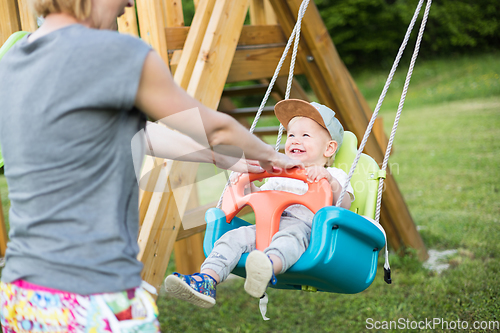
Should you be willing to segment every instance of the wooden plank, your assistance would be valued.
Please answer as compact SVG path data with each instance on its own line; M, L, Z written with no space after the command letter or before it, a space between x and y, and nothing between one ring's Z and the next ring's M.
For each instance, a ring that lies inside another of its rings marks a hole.
M264 9L266 17L266 24L269 25L274 25L278 24L278 21L276 15L270 2L270 0L264 0Z
M1 196L0 198L0 256L1 258L5 257L5 253L7 248L8 236L8 234L6 228L6 224L3 212L3 208L1 202Z
M272 47L268 48L262 48L240 49L236 50L229 73L227 77L227 83L251 80L256 80L266 78L271 78L282 55L284 47ZM287 57L281 70L280 75L283 76L288 74L290 63L290 57ZM296 74L300 74L304 73L302 65L297 63L294 71Z
M279 130L279 126L265 126L263 127L259 127L255 128L254 132L252 132L256 135L261 136L269 136L273 135L275 136L277 135ZM283 133L286 133L286 129L285 129Z
M255 117L256 114L258 110L258 107L249 107L247 108L237 108L237 109L220 111L228 114L238 119L240 118ZM274 106L267 106L269 107L264 107L263 112L262 110L261 116L273 116L274 114Z
M382 151L386 151L388 143L388 139L386 135L385 134L383 126L383 117L379 116L378 116L374 123L373 130L372 128L373 135L377 138ZM392 146L391 151L391 156L394 151L394 146Z
M184 26L184 18L181 0L164 0L165 2L166 24L167 27L177 27Z
M200 0L195 13L190 30L190 33L187 34L186 41L183 48L183 53L178 63L174 79L182 88L187 89L193 70L195 66L202 43L215 5L215 0Z
M233 97L237 96L256 95L264 95L267 90L268 86L268 84L258 84L254 85L238 86L233 87L229 87L225 88L222 94L222 97Z
M290 94L290 98L295 99L299 99L307 101L310 101L309 97L298 81L293 77L292 84ZM279 76L276 81L274 89L282 96L281 99L284 99L286 91L288 78L287 76ZM298 74L297 73L294 69L294 74Z
M19 15L17 8L17 0L1 0L0 3L0 45L3 45L10 35L17 31L21 30L20 20Z
M249 11L250 15L250 19L251 25L265 25L266 23L266 18L264 4L264 0L251 0L250 3L250 7Z
M322 21L315 4L311 2L304 18L302 29L304 37L301 41L302 49L301 62L306 68L305 72L316 94L322 103L328 105L334 109L347 130L354 132L359 140L363 135L368 122L367 111L362 108L368 104L360 102L362 96L356 93L355 84L340 58ZM424 244L416 228L406 205L392 175L389 171L385 182L386 188L383 198L383 205L387 209L386 220L381 220L382 225L392 225L400 236L402 243L418 250L419 256L424 261L428 256ZM290 34L295 20L290 20L290 13L295 17L301 2L297 0L273 0L272 4L280 22L286 33ZM371 135L364 150L377 161L381 162L383 158L383 153L376 139ZM397 241L391 241L392 245L397 244Z
M287 40L284 35L280 25L256 25L254 26L243 26L238 42L238 46L281 44L286 45ZM171 51L183 48L191 27L167 27L165 30L168 48ZM193 29L196 27L194 19L193 21Z
M282 29L279 25L254 25L250 26L243 26L240 37L238 41L238 46L252 45L275 44L281 44L286 45L287 41Z
M127 7L129 8L125 8L125 13L121 16L119 17L117 21L118 25L118 31L121 33L128 34L134 36L139 36L138 26L137 19L136 11L135 7Z
M165 36L165 30L166 24L164 20L163 7L164 6L162 0L142 0L137 2L137 8L138 20L141 37L143 40L154 48L165 62L168 66L168 57L167 44Z
M179 235L177 235L177 240L174 246L174 250L176 267L176 271L182 274L192 274L198 272L205 258L203 247L203 234L195 233L179 241ZM191 192L190 199L187 206L187 209L192 209L198 206L198 192L195 186ZM184 216L179 232L181 232L186 225ZM204 218L202 218L198 223L204 222Z
M177 70L178 65L180 61L182 54L182 50L176 50L172 55L172 56L170 59L170 67L172 75L175 75L175 73Z
M169 51L183 49L185 43L189 32L190 31L190 27L167 27L165 30L165 34Z
M195 65L187 90L192 95L201 97L200 101L206 105L217 105L222 93L224 86L227 79L230 67L248 8L249 4L249 0L234 1L226 0L218 0L215 5L203 42L200 49L200 54ZM206 84L202 84L203 80ZM211 83L216 82L220 84Z
M18 6L19 14L21 25L21 30L31 32L33 32L38 29L38 25L36 19L36 17L28 0L18 0Z

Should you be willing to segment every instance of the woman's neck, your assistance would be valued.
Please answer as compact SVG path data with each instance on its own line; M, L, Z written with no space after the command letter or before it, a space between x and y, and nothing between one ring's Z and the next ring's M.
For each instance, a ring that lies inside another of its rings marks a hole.
M68 14L64 13L54 13L46 16L43 23L40 28L33 33L28 38L29 42L32 42L37 39L52 32L70 25L77 24L81 24L88 27L90 25L86 22L79 21L74 17Z

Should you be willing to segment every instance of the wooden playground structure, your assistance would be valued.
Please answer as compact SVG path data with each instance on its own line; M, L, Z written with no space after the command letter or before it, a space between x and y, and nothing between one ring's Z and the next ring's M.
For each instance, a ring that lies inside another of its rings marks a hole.
M157 51L171 70L175 81L191 95L207 106L232 115L243 122L245 118L256 114L257 108L237 109L231 101L231 97L242 95L263 95L295 24L301 0L194 0L196 10L190 27L185 26L181 0L136 0L136 8L127 8L125 14L118 19L118 31L140 37ZM138 241L141 249L139 258L144 264L143 279L158 288L162 283L172 251L175 252L177 271L190 274L198 270L204 257L202 248L204 225L184 230L181 225L190 225L189 221L201 221L208 207L215 207L216 202L199 207L196 186L181 186L195 183L198 166L194 164L148 157L146 163L162 166L149 175L148 188L155 188L154 192L141 191L139 216L141 227ZM369 122L372 112L339 56L317 9L312 0L303 18L301 38L295 73L305 75L319 102L332 108L345 128L361 139ZM391 172L387 172L382 203L381 222L391 246L395 251L405 246L417 250L419 258L424 260L429 256ZM36 18L30 10L26 0L0 0L0 44L12 33L20 30L33 31L38 27ZM388 140L383 131L381 119L378 118L364 151L381 164ZM278 100L284 98L288 67L285 62L272 94ZM0 255L4 256L7 238L3 216L0 209ZM298 83L294 81L291 98L310 99ZM225 88L226 82L257 81L254 85ZM256 128L255 134L261 136L277 133L277 128ZM183 193L174 197L172 189L180 187ZM273 114L272 108L266 108L263 114ZM244 25L248 13L251 24ZM163 170L168 176L161 176Z

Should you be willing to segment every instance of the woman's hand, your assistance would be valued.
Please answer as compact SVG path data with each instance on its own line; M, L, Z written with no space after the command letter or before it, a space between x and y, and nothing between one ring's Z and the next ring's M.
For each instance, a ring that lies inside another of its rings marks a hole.
M288 169L296 167L303 169L304 167L303 163L299 160L293 159L281 153L274 151L274 155L268 160L263 161L263 160L259 161L261 166L267 171L271 173L275 172L274 168L283 169Z

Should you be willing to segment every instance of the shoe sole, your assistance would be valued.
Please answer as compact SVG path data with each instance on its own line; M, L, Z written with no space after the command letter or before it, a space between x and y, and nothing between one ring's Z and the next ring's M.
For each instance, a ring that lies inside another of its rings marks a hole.
M246 272L246 280L244 286L245 291L251 296L256 298L260 298L263 296L272 277L272 273L273 269L271 262L268 257L265 253L257 250L250 252L247 258L245 266Z
M170 275L165 279L165 287L167 294L181 300L183 300L200 307L205 308L209 308L213 307L216 303L215 299L209 296L200 293L195 290L189 285L178 277Z

